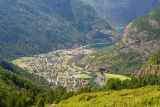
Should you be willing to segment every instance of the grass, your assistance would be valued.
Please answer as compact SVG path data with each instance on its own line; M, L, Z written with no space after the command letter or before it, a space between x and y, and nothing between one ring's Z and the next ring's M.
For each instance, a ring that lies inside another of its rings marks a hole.
M74 63L72 63L73 67L76 69L81 69L83 68L79 67Z
M82 73L81 78L86 79L91 79L92 77L88 75L83 74Z
M58 75L61 77L67 77L68 75L67 74L62 72L58 72Z
M52 107L52 105L49 105L47 104L43 107Z
M34 57L23 57L12 61L12 63L18 65L16 64L20 64L22 61L26 60L29 60L33 58Z
M111 74L105 73L105 76L107 79L112 78L120 78L118 79L122 80L131 79L127 77L122 75Z
M155 107L159 105L160 105L160 87L158 86L148 86L146 87L145 87L137 89L131 89L119 91L107 91L103 92L89 93L81 94L83 95L74 96L64 101L61 101L60 103L52 107L145 107L151 106L149 107Z
M63 62L62 63L62 67L66 69L66 68L70 67L68 65L68 61L72 58L68 57L65 57Z

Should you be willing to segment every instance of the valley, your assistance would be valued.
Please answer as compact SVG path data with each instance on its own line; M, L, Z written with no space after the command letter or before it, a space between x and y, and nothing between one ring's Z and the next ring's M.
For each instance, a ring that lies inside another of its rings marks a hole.
M69 90L75 91L81 87L91 82L92 83L94 82L100 85L100 86L104 86L105 82L106 79L109 78L103 71L99 71L95 72L89 71L89 70L79 66L77 66L77 61L81 60L83 58L91 53L96 51L97 49L101 49L109 47L113 45L114 44L91 44L93 45L82 46L77 48L60 50L54 51L44 54L35 55L32 57L24 57L13 61L11 62L17 65L21 68L28 71L29 72L37 75L37 76L45 78L54 89L58 87L59 86L63 86L67 88ZM114 77L116 76L114 74L110 74ZM106 76L107 78L104 77Z
M146 107L151 106L155 107L160 105L160 0L75 0L0 0L0 107Z
M80 59L92 52L95 50L90 49L86 49L82 47L81 48L69 49L59 50L50 52L46 54L44 54L36 55L31 58L24 58L15 60L15 61L12 62L18 65L18 66L32 73L34 73L39 76L47 79L48 82L55 88L60 85L66 87L70 90L78 90L76 89L88 83L87 79L88 80L92 79L91 75L90 77L90 72L86 71L80 67L76 66L75 62ZM20 62L18 61L20 60Z

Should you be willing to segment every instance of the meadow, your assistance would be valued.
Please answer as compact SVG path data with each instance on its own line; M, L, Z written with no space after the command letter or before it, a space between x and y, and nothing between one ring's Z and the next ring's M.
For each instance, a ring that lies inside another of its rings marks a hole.
M68 99L69 100L62 101L58 104L51 107L54 107L90 107L141 107L145 106L146 107L150 106L152 107L160 105L160 86L148 86L137 89L127 89L119 91L113 91L113 90L101 92L91 93L87 93L76 96L74 96Z
M111 74L105 73L106 80L107 79L113 78L117 78L121 80L131 79L129 77L121 75Z

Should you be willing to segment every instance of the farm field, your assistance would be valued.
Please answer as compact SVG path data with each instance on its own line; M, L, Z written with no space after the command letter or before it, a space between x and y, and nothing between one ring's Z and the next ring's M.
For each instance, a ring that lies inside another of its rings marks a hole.
M119 78L117 79L123 80L130 79L130 78L122 75L112 74L105 73L105 74L106 79L115 78Z

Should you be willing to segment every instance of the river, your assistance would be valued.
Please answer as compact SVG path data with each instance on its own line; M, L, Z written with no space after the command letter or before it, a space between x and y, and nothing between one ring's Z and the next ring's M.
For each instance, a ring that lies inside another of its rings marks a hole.
M104 72L100 72L100 75L97 75L95 79L94 78L94 82L100 85L100 86L104 86L105 84L106 79L105 76Z
M105 43L98 43L96 44L88 45L87 48L90 48L96 50L101 50L102 49L111 47L114 43L107 44ZM95 82L101 86L104 86L105 84L105 80L106 80L105 76L103 72L102 73L101 71L99 76L98 74L94 80L94 82ZM117 27L116 30L123 35L124 33L125 27Z

